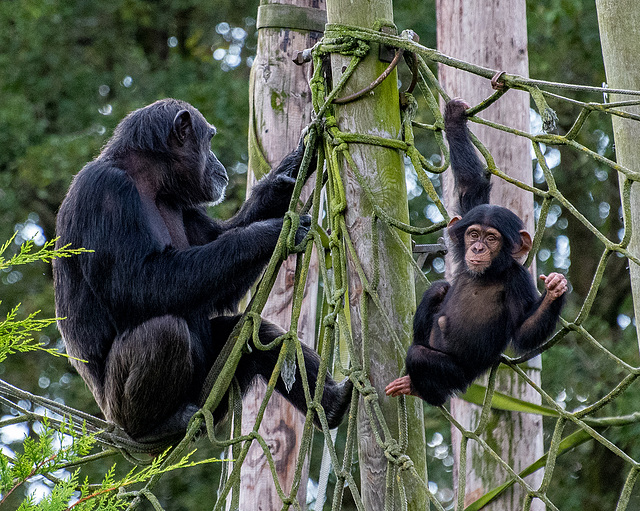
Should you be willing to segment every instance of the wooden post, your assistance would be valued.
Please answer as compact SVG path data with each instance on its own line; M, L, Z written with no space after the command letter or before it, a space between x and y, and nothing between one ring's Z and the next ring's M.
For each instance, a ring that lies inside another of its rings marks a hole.
M640 90L640 68L637 64L637 59L640 52L640 14L636 0L596 0L601 42L607 81L610 88ZM612 115L616 157L617 162L637 172L640 168L640 122ZM640 254L640 186L636 181L631 188L631 216L624 221L633 224L633 232L628 251L637 256ZM640 338L640 277L640 269L636 264L629 262L635 316L637 321L638 340ZM631 96L612 95L610 102L638 99ZM640 114L640 106L624 107L626 112ZM623 180L621 178L620 184L622 189Z
M526 11L525 0L514 0L510 2L470 0L437 0L437 48L444 54L475 64L528 77ZM492 448L518 472L543 454L542 418L535 415L494 411L486 439ZM509 175L527 183L532 184L532 163L530 155L530 142L526 139L471 123L470 128L490 151L498 167ZM508 478L507 474L491 457L484 455L475 442L470 442L466 471L465 506ZM450 96L463 98L472 105L489 96L493 91L489 82L474 75L439 65L439 81ZM529 97L527 93L511 90L496 103L480 114L480 116L524 131L529 131ZM534 207L532 194L494 178L491 199L492 203L508 207L522 219L530 233L534 233ZM540 396L512 373L501 368L498 380L497 390L534 403L540 403ZM465 428L473 429L478 421L480 408L458 399L451 399L451 411ZM522 508L523 490L516 485L492 506L492 510L513 510ZM445 202L453 205L453 179L449 171L445 181ZM529 376L540 383L540 362L538 357L530 365ZM526 479L534 488L538 488L543 473L539 471ZM459 449L461 437L457 429L452 428L453 449ZM534 500L531 509L545 509L542 501ZM454 477L458 475L458 455ZM530 270L535 272L535 263Z
M414 275L402 249L390 234L389 227L375 220L373 209L357 181L352 168L341 162L347 203L346 218L347 229L368 280L376 286L374 252L378 252L379 272L376 289L384 308L380 312L363 290L363 286L355 270L353 261L349 260L349 293L351 325L357 352L362 349L362 301L367 300L367 333L370 356L361 360L368 378L375 388L384 417L393 437L398 439L398 399L385 397L384 387L398 376L404 364L404 357L393 345L388 327L383 319L383 313L391 319L393 329L405 346L409 346L415 304ZM350 152L357 167L371 190L377 204L395 219L409 223L403 156L397 151L371 145L350 144ZM395 139L399 136L401 124L396 70L380 85L360 99L334 108L339 129L344 132L375 135ZM388 462L373 433L371 422L361 398L358 415L359 460L361 479L361 491L366 511L385 510L385 491ZM372 29L376 23L393 23L392 0L327 0L328 23L355 26ZM408 452L419 474L426 478L426 453L422 402L417 399L407 399L409 442ZM347 95L360 90L378 78L389 64L378 59L379 47L373 44L368 55L359 65L342 94ZM422 510L427 508L426 489L409 477L404 479L409 509ZM338 82L351 58L339 55L331 55L331 65L334 84ZM401 232L402 242L409 248L410 236Z
M321 38L326 18L324 0L278 0L278 4L262 1L258 15L258 48L251 74L251 112L249 140L249 157L248 194L260 175L256 168L263 171L278 164L282 158L297 146L302 131L311 121L311 95L309 84L311 65L297 66L292 60L297 52L313 46ZM275 392L269 403L259 431L266 441L274 458L280 483L287 495L291 490L305 417ZM240 510L281 509L282 503L275 489L270 469L260 446L254 442L242 467ZM295 255L284 263L261 316L287 330L290 326L295 268ZM310 267L298 331L301 341L314 346L315 334L318 276L317 258L314 257ZM266 386L261 381L243 400L242 433L246 434L254 428L255 417L263 399ZM306 487L307 471L305 469L297 496L302 507L306 507ZM311 177L302 193L303 200L311 193L315 177Z

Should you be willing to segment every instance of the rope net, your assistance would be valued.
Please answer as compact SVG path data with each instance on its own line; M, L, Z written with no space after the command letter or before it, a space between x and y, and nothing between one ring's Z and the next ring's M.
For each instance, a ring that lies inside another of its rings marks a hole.
M341 510L347 497L358 510L366 510L356 469L358 454L358 414L365 417L374 440L386 459L385 509L412 509L410 494L419 487L433 509L446 509L408 453L407 401L414 398L398 398L393 425L381 406L382 397L370 382L370 342L368 324L374 314L386 327L383 335L389 336L388 350L396 350L403 359L406 347L396 329L378 294L380 254L373 248L373 272L364 271L344 217L349 205L340 166L349 166L375 215L369 228L376 248L379 227L398 245L424 288L430 283L406 242L408 236L434 235L444 227L450 216L431 179L449 167L448 150L444 141L439 99L450 100L428 65L438 62L491 79L495 72L447 57L414 41L409 33L397 36L361 28L327 25L324 39L313 48L314 76L310 82L316 119L310 128L307 149L283 230L275 251L252 300L210 376L211 387L202 410L195 415L185 437L162 462L168 466L180 459L203 427L210 441L227 449L234 464L225 466L213 510L238 509L240 469L252 443L258 442L268 462L283 509L301 509L296 496L302 480L304 462L311 457L315 413L322 424L322 462L319 468L319 493L313 509ZM541 246L550 209L555 203L590 231L603 250L589 292L575 316L562 319L558 332L537 351L518 360L503 355L502 364L539 393L543 405L523 403L494 391L497 367L490 372L486 387L473 385L483 409L473 429L464 428L444 407L427 412L442 415L462 436L456 509L464 509L464 476L467 469L466 445L471 439L508 474L504 484L481 497L467 509L478 509L515 483L525 490L524 509L539 499L550 509L560 509L548 494L553 478L567 477L555 468L558 457L586 441L596 442L619 459L628 476L619 494L618 510L627 510L640 469L640 461L604 436L605 429L639 424L640 414L605 416L602 410L625 394L640 373L640 366L629 364L606 348L585 326L610 259L614 254L640 265L640 260L628 250L631 234L631 184L640 179L640 173L615 162L578 142L576 137L593 111L640 121L640 117L622 110L625 106L640 105L639 99L614 103L581 102L547 90L552 89L599 92L603 89L542 82L503 73L498 79L505 87L470 110L476 115L512 88L528 91L548 130L554 123L554 113L545 102L548 97L580 105L581 111L571 129L564 135L546 133L534 135L474 117L470 119L530 140L543 174L546 190L525 184L502 173L480 141L474 140L493 175L533 194L540 207L529 265ZM423 101L434 123L415 122L418 102L409 93L403 98L401 138L393 139L340 131L334 116L334 100L342 96L344 87L374 44L386 45L411 54ZM283 259L292 253L298 253L290 331L275 341L281 353L251 433L240 434L241 413L233 373L250 337L258 350L275 348L261 345L257 335L262 311ZM610 168L620 181L624 229L619 242L610 240L565 198L544 158L544 146L566 146ZM563 344L570 333L574 340L597 354L599 363L612 364L620 378L615 388L573 412L567 411L519 365L530 357ZM350 152L356 144L376 145L399 151L411 162L416 178L443 219L424 227L415 227L388 214L377 201ZM301 370L308 411L292 489L287 493L279 482L273 457L258 429L283 364L297 363ZM554 424L551 439L542 458L520 473L508 464L486 439L493 407L505 410L523 410L548 417ZM304 359L297 332L304 287L314 246L318 256L323 292L322 314L318 326L317 348L322 358L316 395L311 395L304 368ZM320 400L326 369L351 378L355 388L347 423L341 427L338 443L335 430L330 432ZM295 234L299 218L299 197L314 145L318 147L318 173L313 194L301 212L311 212L312 226L306 245L295 247ZM215 434L212 412L230 387L234 427L225 435ZM323 73L323 60L336 52L351 59L339 82L331 90ZM444 158L436 165L417 150L414 131L434 139ZM162 474L156 475L140 491L132 493L131 510L147 498L159 506L152 493ZM355 270L363 287L356 309L350 309L348 275ZM523 477L539 469L545 471L540 487L532 487ZM136 446L111 436L100 441L136 452ZM91 418L47 403L54 410L92 423ZM324 493L331 472L334 493L328 499ZM15 391L2 390L3 401L15 407L6 397L16 397ZM638 96L639 91L607 91ZM95 431L103 431L106 425L97 423Z

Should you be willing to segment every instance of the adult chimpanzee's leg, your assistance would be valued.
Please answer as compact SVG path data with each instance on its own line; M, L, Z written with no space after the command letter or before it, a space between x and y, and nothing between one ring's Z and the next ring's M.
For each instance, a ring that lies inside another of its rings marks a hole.
M188 402L187 393L193 374L190 334L185 320L169 315L151 319L117 337L106 361L103 409L108 419L118 423L134 439L149 441L159 438L183 433L190 417L198 408Z
M256 375L260 375L266 380L270 379L278 359L279 348L263 351L256 348L250 339L251 352L243 355L236 371L236 376L243 393L250 387ZM326 415L329 427L333 428L338 426L347 410L351 399L352 383L348 380L338 384L328 373L325 380L321 403ZM307 405L302 382L302 378L299 367L297 366L295 380L289 392L280 376L277 381L275 389L286 399L303 413L307 413ZM320 358L314 350L303 344L302 348L304 356L306 372L312 399L314 396L320 363ZM283 329L263 319L259 331L259 337L262 344L267 344L284 333ZM219 318L212 319L213 332L227 331L231 317ZM316 415L313 421L319 426L321 425Z

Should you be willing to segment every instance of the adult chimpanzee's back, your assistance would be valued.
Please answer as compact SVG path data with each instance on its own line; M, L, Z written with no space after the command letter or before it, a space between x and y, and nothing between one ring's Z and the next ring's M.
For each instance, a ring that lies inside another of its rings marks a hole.
M58 246L68 245L90 249L95 252L53 262L57 316L67 318L58 322L73 364L90 388L106 417L118 424L136 440L149 441L182 435L190 418L200 405L198 399L206 376L239 317L235 314L238 302L262 272L275 247L305 148L302 143L256 186L250 198L232 219L222 222L210 219L204 205L222 200L228 180L226 171L209 148L215 130L193 106L179 100L165 99L130 113L118 126L99 156L76 175L57 217ZM244 392L257 374L269 379L277 359L275 352L253 349L241 359L236 374ZM322 401L331 428L340 423L350 401L351 383L338 384L328 376ZM289 393L279 378L276 389L304 413L307 409L299 373ZM311 393L313 394L320 361L315 351L303 346ZM264 320L260 330L261 342L270 342L283 331ZM301 243L309 229L309 217L303 217L295 239ZM218 419L225 410L216 410Z

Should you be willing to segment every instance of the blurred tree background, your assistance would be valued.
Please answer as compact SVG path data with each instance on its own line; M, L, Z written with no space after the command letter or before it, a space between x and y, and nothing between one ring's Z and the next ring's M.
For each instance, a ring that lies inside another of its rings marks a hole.
M212 210L214 216L229 217L243 201L247 158L248 82L257 39L255 20L259 0L116 0L108 2L45 0L3 0L0 7L0 243L18 232L16 243L35 237L37 245L55 236L55 214L74 174L97 154L119 120L130 111L163 97L176 97L192 103L219 129L212 148L231 174L226 201ZM541 0L528 3L530 76L538 79L600 86L604 79L595 3L591 0ZM617 177L588 157L563 149L547 148L547 162L554 168L559 188L579 210L614 240L622 226ZM563 477L549 495L566 509L613 509L624 477L616 457L597 443L588 443L560 460ZM596 353L586 351L569 337L543 357L543 386L570 410L609 391L619 376L600 364ZM539 274L555 270L567 273L573 289L572 303L579 303L588 291L601 251L583 227L555 207L546 222L550 227L538 256ZM626 259L613 257L608 266L605 281L587 326L611 352L636 366L638 354ZM93 414L99 411L90 394L65 360L32 353L14 356L0 364L0 377L26 390L62 401ZM0 316L21 302L23 314L40 309L44 317L54 317L50 266L40 264L0 273ZM209 509L211 500L202 500L215 486L212 466L190 469L188 482L183 472L167 476L158 495L170 509ZM431 481L443 501L451 502L451 451L448 445L449 427L430 407L425 407ZM394 0L395 22L400 30L412 28L425 46L435 47L435 1ZM579 141L610 158L615 153L609 117L593 114ZM419 225L436 214L411 173L407 173L412 223ZM608 437L637 459L640 426L612 430ZM579 110L568 103L549 101L559 116L559 131L567 132ZM631 413L637 409L637 389L616 400L611 414ZM27 430L0 430L0 443L8 450ZM51 329L39 339L50 347L63 347L58 331ZM437 146L427 139L418 140L420 151L438 160ZM432 280L445 266L437 257L426 264ZM41 481L25 489L45 491ZM534 177L543 180L533 160ZM532 113L532 129L536 129L536 114Z

